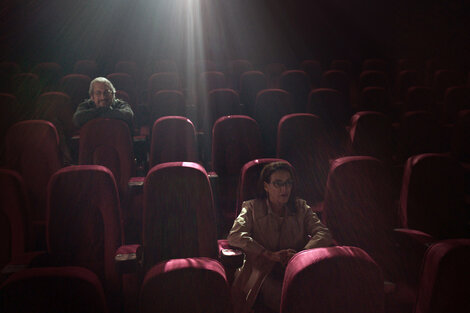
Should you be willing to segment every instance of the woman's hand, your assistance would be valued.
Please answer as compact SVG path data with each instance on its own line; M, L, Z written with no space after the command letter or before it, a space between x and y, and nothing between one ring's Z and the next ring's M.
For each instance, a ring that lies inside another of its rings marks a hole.
M275 252L273 252L266 250L263 253L265 257L269 260L273 262L281 263L284 267L285 266L287 265L289 261L296 252L295 250L291 249L286 249Z

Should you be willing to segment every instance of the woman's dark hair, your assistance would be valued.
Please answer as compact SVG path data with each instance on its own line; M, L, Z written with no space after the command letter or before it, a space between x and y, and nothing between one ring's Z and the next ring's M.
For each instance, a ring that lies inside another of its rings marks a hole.
M267 195L264 187L264 183L270 183L271 176L274 172L279 171L287 171L291 176L293 183L289 199L287 205L289 209L295 211L296 209L295 203L296 195L296 180L294 170L292 166L289 163L280 161L281 162L273 162L265 165L261 172L258 182L257 187L257 198L262 199L266 199Z

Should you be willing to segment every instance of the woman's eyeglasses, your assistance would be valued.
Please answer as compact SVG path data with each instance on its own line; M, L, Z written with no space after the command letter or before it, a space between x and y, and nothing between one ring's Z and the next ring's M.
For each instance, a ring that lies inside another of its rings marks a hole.
M270 183L276 188L287 187L292 187L293 183L293 181L291 180L281 181L277 180Z

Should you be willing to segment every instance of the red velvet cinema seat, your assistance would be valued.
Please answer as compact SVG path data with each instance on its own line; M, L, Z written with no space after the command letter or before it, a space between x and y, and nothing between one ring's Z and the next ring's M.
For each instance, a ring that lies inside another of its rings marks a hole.
M25 270L14 274L0 287L0 310L4 313L25 313L29 312L46 313L108 313L106 301L101 283L96 275L92 272L84 268L71 266L69 267L56 267L34 268Z
M470 279L470 272L467 267L470 262L470 239L451 239L438 242L432 245L427 251L424 258L419 287L414 310L415 313L443 313L447 312L462 313L470 312L470 301L468 295L468 282Z
M250 61L242 59L236 59L238 60L233 60L229 61L228 66L228 73L229 83L230 87L234 89L235 90L239 90L240 86L240 78L243 73L253 70L253 66Z
M276 154L276 135L279 122L282 117L288 114L294 113L294 108L291 102L290 96L287 91L280 89L266 89L258 92L255 108L254 117L260 127L265 157L274 157Z
M75 110L81 102L90 97L89 92L89 87L91 80L89 76L81 74L69 74L61 78L60 85L60 91L64 92L70 96L72 105Z
M224 269L221 264L214 260L206 258L185 258L181 259L174 259L162 262L152 267L147 273L143 282L140 295L140 313L161 313L165 312L180 313L232 313L232 308L229 287L226 279Z
M29 244L30 223L27 217L29 213L29 204L24 183L20 175L14 171L4 169L0 169L0 257L0 271L6 265L25 252L25 250L32 244Z
M121 278L117 271L114 261L115 252L124 242L122 227L120 205L117 187L112 173L109 169L98 165L79 165L64 168L58 171L52 176L48 188L47 251L46 259L37 261L39 265L54 266L78 266L87 268L96 274L101 281L108 299L110 307L120 307Z
M17 171L23 177L31 204L31 211L28 217L29 222L33 225L32 235L36 242L36 248L44 249L44 229L46 217L46 205L47 185L51 176L62 167L62 164L59 146L59 138L56 129L52 123L40 120L30 120L16 123L8 131L5 140L5 145L6 149L5 154L7 168Z
M329 161L339 156L335 153L334 148L330 143L328 134L320 118L312 114L304 113L288 114L282 118L279 123L277 137L277 157L289 161L296 170L298 183L297 191L299 196L307 201L308 204L312 206L323 200L325 187L329 169Z
M177 90L160 90L155 92L152 96L150 101L148 104L149 115L151 126L159 118L165 116L186 116L186 107L185 100L184 96L182 92Z
M294 255L287 266L283 283L280 313L302 313L307 312L330 313L379 313L384 312L384 302L383 279L380 269L367 253L358 247L338 247L320 248L302 251Z
M427 243L442 239L457 238L468 235L464 209L464 177L463 170L458 161L446 154L427 153L410 157L405 164L400 200L400 215L402 231L420 242Z
M203 257L218 258L218 252L216 224L216 217L213 203L212 192L207 174L202 166L192 162L167 162L155 166L150 170L145 179L144 188L143 235L143 264L144 273L156 264L162 261L176 258L197 257Z
M98 67L97 63L93 60L79 60L74 63L72 74L80 74L85 75L89 77L96 77L98 72Z
M288 70L283 73L280 78L280 89L286 90L291 95L291 101L296 113L300 113L304 112L307 104L309 93L311 89L311 84L309 76L304 71L298 70Z
M193 123L187 118L180 116L164 116L155 121L152 128L151 147L150 146L149 164L150 168L158 164L166 162L174 162L178 161L197 162L198 156L196 137L196 132Z
M215 121L222 116L235 115L241 114L241 110L240 99L238 94L235 90L227 88L219 88L211 90L208 94L208 118L205 122L207 123L206 128L207 132L211 132Z
M128 73L112 73L107 75L107 78L111 81L114 86L116 90L122 90L126 92L129 96L130 100L130 104L133 105L137 103L141 99L138 99L138 95L136 83L136 79Z
M366 251L381 267L387 280L395 282L404 279L403 264L396 248L396 241L392 230L398 225L398 217L394 202L390 171L382 162L375 158L367 156L350 156L336 159L332 162L327 182L323 207L323 218L333 237L339 245L348 245L360 247Z
M31 70L31 72L39 76L38 77L41 85L41 89L43 92L56 90L59 84L59 82L63 75L63 69L61 65L55 62L42 62L44 63L39 63L34 66Z
M216 182L216 205L218 209L219 219L219 227L221 227L226 231L232 226L235 216L234 216L236 201L237 187L241 169L245 163L258 158L262 156L261 139L261 135L258 125L255 120L247 116L235 115L221 117L215 122L212 133L212 169L217 176Z
M259 91L267 88L267 80L265 74L259 71L249 71L242 74L240 78L240 101L243 107L245 114L253 117L256 100L256 97Z

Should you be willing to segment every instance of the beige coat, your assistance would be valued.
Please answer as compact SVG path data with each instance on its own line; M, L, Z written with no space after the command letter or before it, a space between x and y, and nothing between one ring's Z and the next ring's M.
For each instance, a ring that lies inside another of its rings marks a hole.
M229 245L240 248L244 251L246 256L244 264L237 272L232 289L235 312L240 313L249 312L256 299L257 295L264 280L276 263L268 261L261 255L264 250L268 250L274 252L285 249L293 249L297 251L320 247L331 246L332 240L329 231L321 222L305 201L300 199L296 200L296 214L288 210L285 216L281 217L274 213L265 200L257 199L243 202L241 213L237 218L228 236Z

